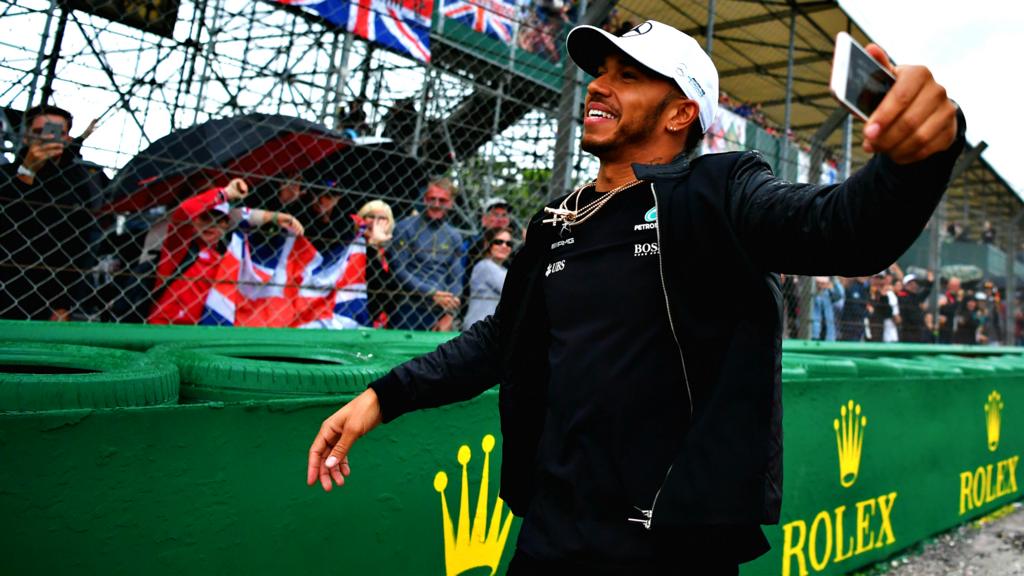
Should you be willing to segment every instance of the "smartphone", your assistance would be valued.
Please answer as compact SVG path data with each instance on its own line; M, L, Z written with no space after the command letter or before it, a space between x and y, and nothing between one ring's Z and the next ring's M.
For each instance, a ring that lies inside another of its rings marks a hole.
M837 36L830 83L830 90L834 97L855 115L866 121L875 110L895 83L895 77L869 54L847 32L840 32Z
M63 139L64 128L63 124L58 122L45 122L40 133L40 139L46 141L54 141Z

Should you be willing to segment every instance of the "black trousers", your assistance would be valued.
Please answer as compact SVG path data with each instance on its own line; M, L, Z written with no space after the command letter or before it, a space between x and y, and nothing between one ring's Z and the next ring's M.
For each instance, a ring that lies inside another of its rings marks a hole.
M690 555L682 554L677 558L645 564L617 565L567 561L542 561L529 556L517 548L506 573L507 576L567 576L571 575L608 576L674 575L681 576L738 576L739 568L735 561L718 557L708 557L704 555Z

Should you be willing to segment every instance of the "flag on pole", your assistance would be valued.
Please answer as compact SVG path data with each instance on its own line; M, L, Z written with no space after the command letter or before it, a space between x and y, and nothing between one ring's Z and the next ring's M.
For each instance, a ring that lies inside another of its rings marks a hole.
M306 7L313 10L326 20L362 38L394 51L424 62L430 62L430 42L429 37L434 0L275 0L281 4Z
M442 13L444 17L462 22L477 32L483 33L496 38L507 44L512 44L518 27L519 9L516 0L442 0Z

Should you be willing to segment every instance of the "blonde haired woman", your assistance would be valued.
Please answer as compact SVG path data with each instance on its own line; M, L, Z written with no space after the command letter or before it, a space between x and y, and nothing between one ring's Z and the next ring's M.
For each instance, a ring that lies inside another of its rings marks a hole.
M359 219L366 224L364 235L368 245L375 246L386 243L390 241L395 223L392 210L388 204L381 200L373 200L364 204L357 212Z
M381 200L373 200L366 203L358 210L355 220L357 228L356 242L366 242L366 272L367 304L372 326L376 328L387 328L389 311L393 308L392 304L398 296L399 289L391 271L386 256L386 248L391 239L395 222L392 210L388 204Z

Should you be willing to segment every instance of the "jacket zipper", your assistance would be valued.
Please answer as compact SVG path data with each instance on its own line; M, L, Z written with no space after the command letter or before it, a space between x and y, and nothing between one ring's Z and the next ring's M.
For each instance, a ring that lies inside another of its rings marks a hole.
M658 245L658 259L660 280L666 306L667 316L671 333L676 344L683 371L684 382L688 397L688 404L691 420L693 415L693 407L692 394L687 375L683 351L676 332L672 316L668 291L666 286L662 256L662 242L660 234L660 210L653 182L650 189L655 202L655 210L659 217L655 228ZM642 518L628 518L629 522L639 522L645 529L650 530L657 502L662 491L672 470L672 465L670 465L655 495L650 509L646 510L636 506L633 507L641 513Z

